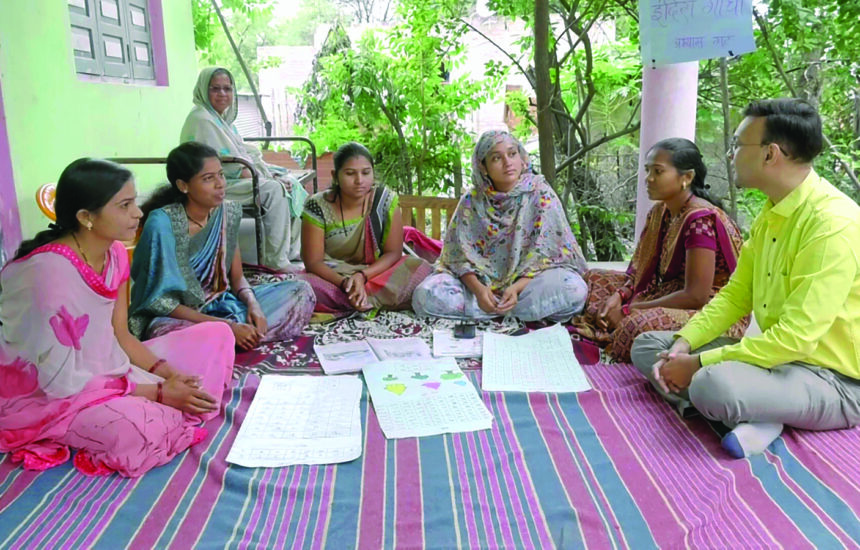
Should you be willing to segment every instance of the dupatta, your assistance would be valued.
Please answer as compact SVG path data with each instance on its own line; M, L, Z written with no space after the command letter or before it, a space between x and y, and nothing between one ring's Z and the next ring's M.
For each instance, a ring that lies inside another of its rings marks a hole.
M448 228L438 265L459 277L474 272L482 282L495 291L506 288L522 277L533 277L542 271L554 268L566 268L581 274L586 270L586 263L558 197L543 177L532 172L528 155L520 142L507 132L491 131L482 135L472 156L472 190L462 197ZM495 190L489 177L481 174L480 165L493 146L502 141L509 141L516 144L526 165L520 179L510 191L503 193Z
M255 147L245 143L235 126L234 122L238 114L238 99L235 88L235 80L230 72L220 67L208 67L200 71L193 93L193 107L181 129L180 142L196 141L213 147L221 156L232 156L241 158L253 164L261 179L271 179L273 175L263 160L261 151ZM219 70L225 71L234 87L233 104L222 114L217 113L209 101L209 84L214 73ZM240 165L224 166L225 173L229 179L238 179L243 167Z
M241 218L241 206L231 201L226 201L213 210L204 229L191 238L188 233L188 222L183 204L176 203L152 211L147 219L135 252L131 273L134 283L132 287L129 324L131 332L141 339L153 317L168 316L179 304L201 311L224 295L229 287L228 273L238 242L238 231Z
M349 220L342 223L336 220L333 204L328 202L324 197L325 191L314 195L305 203L304 219L324 230L326 260L334 264L334 269L342 275L349 275L362 268L373 263L383 252L385 242L390 230L391 217L398 204L397 195L385 186L380 185L373 188L371 201L361 219Z
M300 216L308 194L302 185L288 174L286 169L266 163L260 149L251 144L245 143L234 124L238 111L238 99L235 88L235 80L229 71L221 67L208 67L200 71L193 93L194 106L184 122L180 135L180 143L194 141L206 144L213 148L222 156L231 156L241 158L252 164L257 172L261 183L278 178L289 181L290 208L293 216ZM234 87L233 103L221 114L217 113L209 101L209 84L214 73L219 70L225 71ZM231 180L239 179L244 166L237 164L228 164L223 167L227 178ZM286 181L280 181L284 194L287 193Z
M661 243L661 228L668 209L664 203L657 203L649 212L638 244L627 270L633 296L648 289L659 273L661 278L671 271L677 270L684 259L681 253L683 246L683 230L690 222L705 216L714 216L718 252L722 254L726 262L729 272L725 274L715 273L714 286L723 286L737 265L737 260L743 241L740 231L732 220L719 208L707 201L692 195L691 198L677 216L670 219Z
M122 243L115 241L108 251L103 274L98 274L66 245L50 243L7 265L0 273L3 291L0 297L0 440L0 452L13 452L35 442L48 454L68 449L48 441L65 434L75 415L87 406L131 393L135 382L148 382L150 375L132 365L114 335L112 316L119 289L129 276L128 255Z

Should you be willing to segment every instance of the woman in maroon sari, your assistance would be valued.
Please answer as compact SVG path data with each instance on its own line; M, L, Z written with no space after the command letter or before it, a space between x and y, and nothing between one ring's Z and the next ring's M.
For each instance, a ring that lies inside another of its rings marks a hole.
M632 343L636 336L647 331L680 329L728 280L734 269L743 239L737 226L710 196L704 183L707 171L700 152L693 142L680 138L672 138L657 142L648 153L645 165L649 198L657 202L649 213L637 247L626 272L594 269L584 274L590 292L583 313L572 321L580 335L602 345L614 361L629 362ZM749 323L748 315L728 330L728 336L741 338Z

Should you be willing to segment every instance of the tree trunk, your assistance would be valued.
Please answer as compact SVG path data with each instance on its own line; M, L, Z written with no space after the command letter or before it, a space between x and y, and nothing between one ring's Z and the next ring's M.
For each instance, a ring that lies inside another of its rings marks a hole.
M535 0L535 73L537 104L537 115L541 170L547 181L552 182L555 178L555 159L553 143L553 130L552 115L550 109L550 94L551 84L549 74L549 0Z
M855 164L860 156L860 88L854 90L854 100L853 135L854 139L851 151L852 158Z
M257 107L265 126L267 136L271 136L272 123L269 121L262 104L261 99L256 87L253 76L250 72L229 30L228 25L219 8L216 0L211 0L212 4L219 19L226 36L248 82L255 100ZM268 149L268 141L263 147Z
M406 194L413 195L412 169L409 157L408 145L401 126L398 120L384 102L381 96L377 98L381 109L388 119L398 136L402 166L404 173L404 180L401 184L401 188L405 188Z
M723 56L720 60L720 81L722 96L722 103L724 134L724 149L726 153L724 156L730 200L730 206L729 210L730 216L737 221L737 201L736 190L733 179L732 166L731 160L728 156L728 152L730 147L731 132L729 111L730 107L729 102L729 95L727 77L727 59Z

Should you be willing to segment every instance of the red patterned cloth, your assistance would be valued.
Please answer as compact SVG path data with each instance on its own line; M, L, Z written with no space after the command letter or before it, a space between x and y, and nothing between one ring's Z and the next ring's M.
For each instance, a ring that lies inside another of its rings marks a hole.
M716 251L715 273L711 292L711 297L727 282L734 268L743 241L740 231L732 220L721 210L694 195L676 216L672 216L665 204L657 203L650 212L632 260L626 272L592 269L583 276L590 288L584 312L571 321L579 335L605 347L610 357L618 362L629 362L633 340L641 333L656 330L678 330L698 311L662 307L643 309L632 309L612 331L602 330L597 323L598 315L606 301L616 292L622 294L624 304L657 299L683 289L685 285L687 249L705 248ZM732 327L726 334L738 338L742 336L750 322L748 315Z

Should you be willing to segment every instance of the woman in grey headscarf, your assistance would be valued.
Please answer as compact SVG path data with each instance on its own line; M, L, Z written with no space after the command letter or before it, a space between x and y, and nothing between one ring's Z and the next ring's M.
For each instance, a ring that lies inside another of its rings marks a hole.
M520 142L507 132L488 131L478 141L472 159L472 190L462 197L447 230L441 255L436 266L439 272L425 279L413 293L413 308L418 314L463 319L484 319L509 314L526 321L542 320L565 321L580 312L585 301L587 288L581 276L587 266L557 196L543 177L532 172L528 155Z
M194 106L186 119L181 132L180 142L196 141L212 147L222 156L240 157L253 164L259 176L260 194L263 211L263 226L264 232L263 257L256 260L260 263L275 269L283 270L290 264L290 260L299 258L301 223L301 214L307 193L295 178L290 177L284 169L264 162L261 151L254 146L244 142L234 125L238 110L234 79L229 71L220 67L209 67L200 72L193 96ZM246 204L253 199L251 175L248 169L238 164L223 166L227 180L227 199Z

